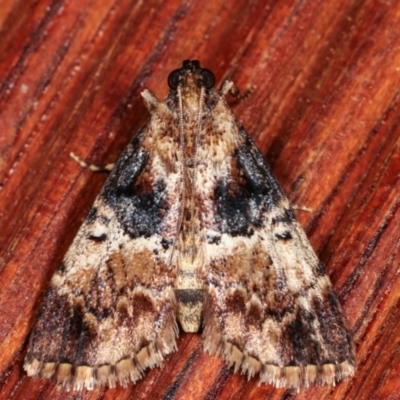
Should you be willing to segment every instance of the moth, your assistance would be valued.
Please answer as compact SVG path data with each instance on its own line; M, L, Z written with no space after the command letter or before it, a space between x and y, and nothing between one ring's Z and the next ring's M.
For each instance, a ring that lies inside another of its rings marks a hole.
M167 355L177 350L178 324L186 332L202 331L204 351L219 356L230 366L251 378L257 374L259 382L279 387L298 388L316 384L332 384L353 375L356 367L353 343L340 306L329 279L298 222L290 204L259 151L228 105L224 96L238 92L232 81L226 79L219 90L214 89L214 75L195 61L185 60L181 68L171 72L168 78L170 90L164 102L147 89L142 94L150 116L117 162L52 280L34 323L24 367L28 375L54 379L69 390L92 389L99 384L114 387L118 383L125 387L143 377L146 369L162 365Z

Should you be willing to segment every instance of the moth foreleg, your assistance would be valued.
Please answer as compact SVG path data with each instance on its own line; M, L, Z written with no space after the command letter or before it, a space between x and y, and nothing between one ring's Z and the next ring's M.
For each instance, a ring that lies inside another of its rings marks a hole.
M237 104L238 103L247 99L254 91L257 87L255 85L251 85L244 93L241 93L234 83L234 82L229 79L227 79L222 83L220 91L224 95L225 95L229 92L235 99Z
M313 209L305 206L294 204L291 205L294 210L298 210L308 212L313 212Z
M70 157L75 160L78 164L84 168L91 169L89 170L99 172L104 171L110 171L114 168L115 164L116 163L102 164L89 164L87 163L78 156L75 153L71 152Z

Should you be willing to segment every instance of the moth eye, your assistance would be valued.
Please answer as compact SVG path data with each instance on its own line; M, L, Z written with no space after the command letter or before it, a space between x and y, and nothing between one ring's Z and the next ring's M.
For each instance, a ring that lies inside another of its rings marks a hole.
M206 69L202 69L201 72L201 76L200 85L205 87L207 89L211 89L213 86L215 82L215 78L212 72Z
M180 69L178 69L171 72L168 77L168 83L169 87L173 90L176 90L180 82L180 79L181 73Z

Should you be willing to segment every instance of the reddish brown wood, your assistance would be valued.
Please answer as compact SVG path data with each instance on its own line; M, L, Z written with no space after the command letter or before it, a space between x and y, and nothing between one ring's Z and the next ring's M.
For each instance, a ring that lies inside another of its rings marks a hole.
M1 0L0 5L0 197L1 250L0 258L0 399L68 399L73 397L50 382L26 378L22 368L30 326L45 288L107 176L83 170L67 156L72 150L91 162L113 162L148 116L139 93L147 86L161 98L167 93L166 76L185 59L199 59L204 66L214 71L219 81L230 75L242 90L255 85L255 93L236 107L236 113L268 159L278 179L293 202L313 208L311 213L299 212L300 219L334 283L356 341L359 368L356 377L333 387L312 388L299 393L263 386L231 372L219 359L203 354L199 335L181 334L178 352L170 356L164 368L150 371L143 380L127 389L99 389L74 396L81 399L313 399L400 399L400 340L399 275L400 107L400 0L359 0L320 1L316 0L194 1L68 0Z

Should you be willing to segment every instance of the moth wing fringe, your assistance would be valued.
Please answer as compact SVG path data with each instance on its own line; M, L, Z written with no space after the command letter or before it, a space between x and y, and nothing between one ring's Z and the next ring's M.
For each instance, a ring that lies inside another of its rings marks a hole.
M126 389L130 381L134 383L143 377L144 371L148 368L160 367L163 363L165 356L177 350L177 347L175 339L178 335L178 328L175 319L169 318L170 320L168 325L169 329L166 329L163 336L142 349L131 357L123 359L113 365L107 364L95 367L85 366L74 366L68 363L42 362L35 358L25 362L24 369L30 377L54 378L60 386L64 387L68 391L80 391L84 389L92 390L97 386L107 386L114 389L118 383Z
M203 343L204 349L208 354L222 357L229 367L233 367L236 374L240 369L242 374L246 375L249 380L259 372L259 384L263 383L272 385L277 388L290 388L299 389L302 387L307 388L312 384L321 385L330 384L334 386L338 381L345 380L349 377L354 376L356 368L350 360L346 360L338 364L332 364L297 366L286 366L282 367L270 364L264 364L259 360L252 356L244 353L235 345L224 340L219 332L219 328L211 313L206 311L206 306L204 320Z

